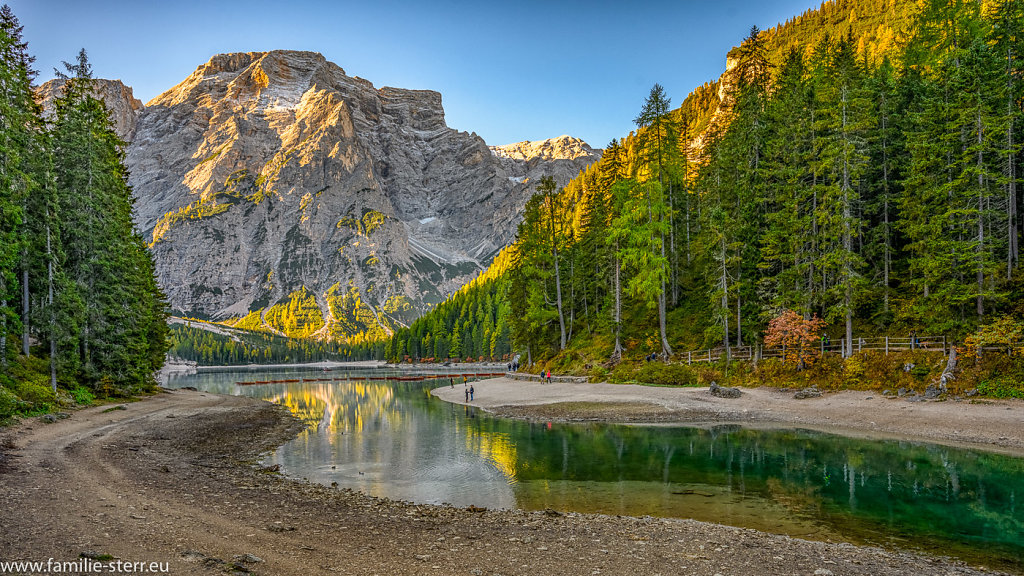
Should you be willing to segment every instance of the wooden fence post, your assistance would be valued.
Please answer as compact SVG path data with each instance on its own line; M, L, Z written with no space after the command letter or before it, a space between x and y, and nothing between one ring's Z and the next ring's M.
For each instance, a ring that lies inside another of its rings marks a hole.
M885 338L885 355L888 355L889 353L889 338L887 335Z
M690 365L692 361L692 351L689 351L687 352L688 356L687 361L688 365Z

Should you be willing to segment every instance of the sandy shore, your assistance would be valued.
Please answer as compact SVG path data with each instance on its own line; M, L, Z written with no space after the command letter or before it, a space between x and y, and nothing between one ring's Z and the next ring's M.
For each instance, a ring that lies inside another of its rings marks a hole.
M33 419L0 433L0 560L75 561L81 557L164 564L170 574L257 574L283 576L319 574L568 575L802 575L993 574L952 560L837 543L815 542L688 520L415 505L287 479L256 464L258 456L296 435L296 422L284 408L253 399L179 390L125 405L123 409L89 408L50 425ZM497 390L493 382L482 385L483 398Z
M474 382L475 396L471 404L502 416L542 420L709 424L728 423L774 427L798 427L867 437L916 439L1024 456L1024 400L911 401L885 397L873 392L845 391L803 400L793 399L794 392L771 388L744 389L741 398L728 399L712 396L706 388L677 388L608 384L537 383L501 378ZM443 386L432 391L434 395L449 402L465 404L464 390L458 385L453 389Z

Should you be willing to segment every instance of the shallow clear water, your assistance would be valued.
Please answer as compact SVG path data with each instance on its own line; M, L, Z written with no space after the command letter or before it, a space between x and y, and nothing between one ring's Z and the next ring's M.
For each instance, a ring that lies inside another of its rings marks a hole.
M429 396L429 390L448 381L405 382L380 380L390 371L246 370L207 372L171 379L167 385L258 397L286 405L310 427L272 456L286 474L394 499L481 507L537 509L691 518L820 540L828 539L930 550L1020 572L1024 565L1024 459L909 441L855 439L806 430L753 430L730 425L707 428L538 423L493 418L473 408L445 403ZM314 381L238 386L237 382L299 379Z

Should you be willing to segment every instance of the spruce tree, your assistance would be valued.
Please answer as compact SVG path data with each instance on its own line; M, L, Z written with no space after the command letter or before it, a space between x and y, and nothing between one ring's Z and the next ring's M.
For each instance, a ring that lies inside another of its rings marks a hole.
M844 38L837 43L830 58L817 105L817 129L819 136L819 166L828 183L822 188L821 220L823 238L832 248L819 259L821 269L832 278L828 285L830 294L827 319L842 319L845 327L845 355L852 355L852 325L855 305L865 289L862 275L863 261L856 239L862 227L859 216L861 181L868 167L867 138L873 119L870 114L868 97L862 69L856 58L852 38Z
M80 298L80 330L71 338L76 341L83 379L99 390L130 393L151 386L153 373L161 366L166 348L166 302L155 281L152 258L132 224L132 197L123 160L123 144L114 132L104 104L91 95L92 74L86 53L82 50L74 64L64 63L67 71L62 94L55 102L56 116L52 133L55 175L60 197L59 214L63 227L66 258L66 272Z
M36 133L38 122L36 106L32 97L31 84L34 74L31 68L32 59L27 52L27 45L22 39L22 27L9 7L5 5L0 10L0 365L6 365L10 351L8 341L9 334L17 333L22 322L27 322L24 312L27 301L24 285L19 291L19 269L23 269L26 260L24 231L25 205L35 185L31 172L32 155L37 152ZM27 355L28 337L22 334L23 353ZM21 318L17 306L19 300L23 303Z

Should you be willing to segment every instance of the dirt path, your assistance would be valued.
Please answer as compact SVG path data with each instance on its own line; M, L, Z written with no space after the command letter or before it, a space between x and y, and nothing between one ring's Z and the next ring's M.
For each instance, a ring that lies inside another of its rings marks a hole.
M771 388L743 389L741 398L720 398L710 395L707 388L677 388L606 384L543 383L496 378L474 383L475 395L472 404L500 415L521 418L563 420L597 420L617 422L710 423L738 423L747 425L792 426L871 437L895 437L928 440L1024 456L1024 400L911 401L884 397L875 392L847 391L801 400L793 399L794 392ZM431 393L449 402L465 404L462 386L437 388Z
M838 544L811 542L693 521L514 511L490 511L414 505L372 498L356 493L287 480L254 465L255 457L295 434L295 423L282 408L245 398L176 390L125 406L125 410L88 409L51 425L32 420L3 433L7 465L0 472L0 560L75 561L81 554L108 555L130 562L168 562L170 575L248 573L271 575L356 574L577 575L684 574L689 575L970 574L981 573L956 562Z

